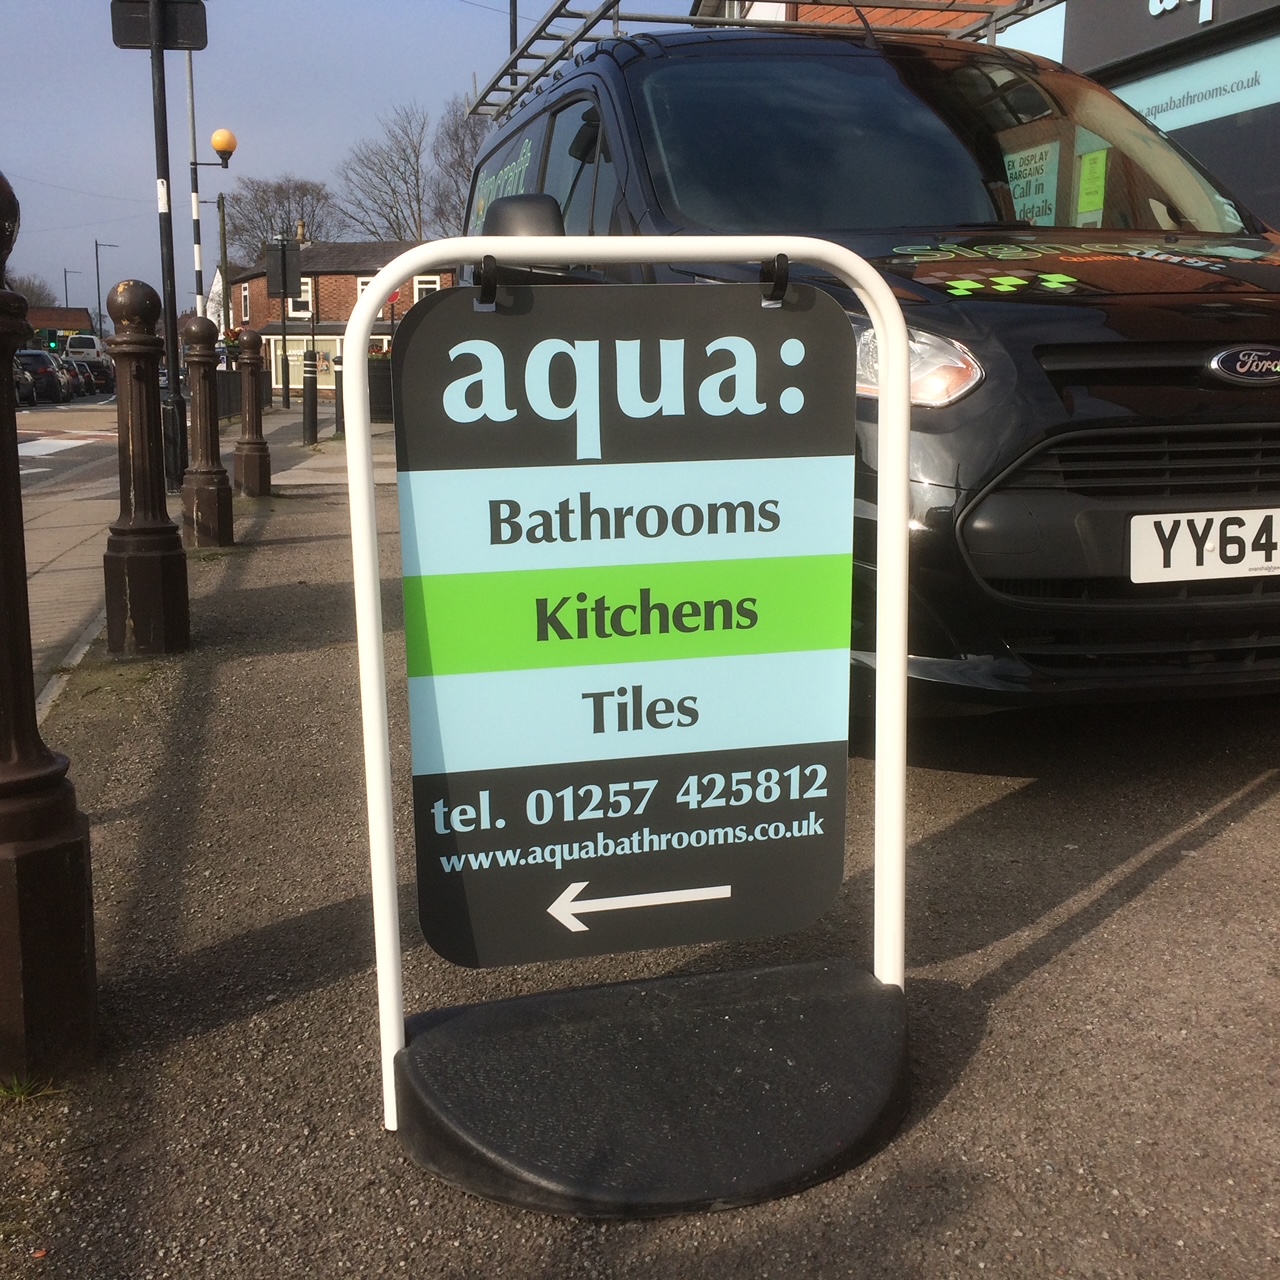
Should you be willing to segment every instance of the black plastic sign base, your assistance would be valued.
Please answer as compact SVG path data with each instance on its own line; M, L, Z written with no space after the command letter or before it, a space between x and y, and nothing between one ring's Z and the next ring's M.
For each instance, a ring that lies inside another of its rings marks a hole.
M867 1158L890 1138L908 1109L906 998L850 962L835 960L787 967L666 978L557 992L424 1014L409 1021L407 1046L395 1060L400 1139L417 1162L455 1187L522 1208L593 1218L651 1217L736 1207L788 1195L837 1175Z

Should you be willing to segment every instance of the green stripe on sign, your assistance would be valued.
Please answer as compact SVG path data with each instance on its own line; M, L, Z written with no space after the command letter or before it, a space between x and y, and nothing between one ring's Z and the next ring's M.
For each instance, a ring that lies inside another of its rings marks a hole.
M407 661L411 677L674 659L848 648L852 586L852 556L821 556L430 576L404 579Z

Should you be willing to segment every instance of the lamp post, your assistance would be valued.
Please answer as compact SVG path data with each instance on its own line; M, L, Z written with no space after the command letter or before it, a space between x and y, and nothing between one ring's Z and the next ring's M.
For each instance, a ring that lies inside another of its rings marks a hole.
M225 196L221 192L215 200L200 200L199 204L208 205L213 204L217 206L219 225L220 271L222 283L220 306L221 314L220 335L224 340L230 328L230 301L228 275L229 271L226 236Z
M82 274L83 272L72 269L68 269L64 267L64 308L69 308L69 302L68 279L69 274Z
M203 263L199 209L198 167L215 167L215 162L201 162L197 160L193 68L192 52L188 49L186 56L190 150L191 156L190 167L191 202L193 226L193 248L196 302L196 315L204 316L205 300L203 276ZM230 130L217 129L212 136L211 143L220 160L216 163L225 170L237 146L237 139Z
M94 244L95 256L96 311L95 318L98 336L102 337L103 315L101 299L100 268L99 251L101 247L119 247L118 245L105 242L100 242L95 239Z

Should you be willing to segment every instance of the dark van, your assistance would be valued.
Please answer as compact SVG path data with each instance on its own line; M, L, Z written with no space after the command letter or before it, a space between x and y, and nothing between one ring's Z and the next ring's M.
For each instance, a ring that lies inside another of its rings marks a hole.
M1280 239L1159 131L1098 85L1039 57L941 38L872 37L844 27L826 34L717 30L607 38L512 103L476 165L467 228L478 234L491 200L536 191L555 196L568 234L797 233L834 239L874 263L894 286L911 330L913 360L911 678L918 707L1221 694L1280 689ZM853 655L855 673L873 666L877 342L855 297L835 281L812 273L807 277L841 301L857 334L859 488ZM758 279L759 266L547 268L541 280L707 282Z

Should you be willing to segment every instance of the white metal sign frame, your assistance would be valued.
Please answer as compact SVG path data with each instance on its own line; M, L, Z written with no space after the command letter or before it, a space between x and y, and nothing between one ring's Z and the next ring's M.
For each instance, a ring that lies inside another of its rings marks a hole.
M841 246L817 238L785 236L479 237L440 240L405 251L379 271L357 302L344 333L344 353L366 351L377 316L393 291L407 278L489 256L508 266L572 261L608 264L772 261L781 253L793 262L823 267L853 290L866 309L878 339L879 367L875 784L874 825L874 974L883 984L903 987L905 967L905 810L910 399L909 350L905 319L889 285L868 262ZM385 665L368 381L347 363L352 375L344 383L348 478L374 916L385 1127L398 1128L393 1063L404 1042L404 1009Z

